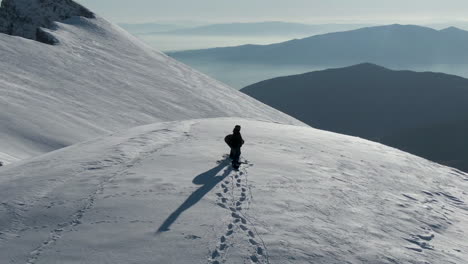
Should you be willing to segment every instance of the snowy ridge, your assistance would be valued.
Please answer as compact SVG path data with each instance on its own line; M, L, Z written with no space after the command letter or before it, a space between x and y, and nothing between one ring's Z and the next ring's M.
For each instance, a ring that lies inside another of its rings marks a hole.
M218 118L154 124L100 138L12 165L0 170L0 255L7 261L21 263L104 263L270 263L451 263L464 264L468 256L467 234L468 212L467 204L468 176L460 172L373 142L309 128L233 118ZM233 171L223 156L228 151L222 139L235 124L241 124L246 144L243 149L243 165L239 171Z
M94 18L94 14L82 6L71 0L2 0L0 10L0 33L18 36L50 44L56 44L56 39L40 28L51 28L55 21L59 22L75 16L81 16L89 18Z
M48 32L60 42L53 46L21 38L0 34L1 59L0 68L0 151L17 159L23 159L67 146L115 131L156 122L227 116L237 116L284 123L302 124L296 120L198 72L150 48L120 28L101 18L89 19L81 17L74 17L61 23L56 23L56 29Z

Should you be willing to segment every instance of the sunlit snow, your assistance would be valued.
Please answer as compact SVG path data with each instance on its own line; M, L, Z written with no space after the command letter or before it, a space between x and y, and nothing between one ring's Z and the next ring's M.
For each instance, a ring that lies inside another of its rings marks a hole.
M0 254L4 260L20 263L243 263L426 263L464 263L468 256L467 233L468 207L464 200L468 186L468 176L460 172L376 143L309 128L230 118L198 120L149 125L77 145L30 160L12 165L0 172L1 225L0 236ZM233 124L242 124L245 144L241 170L233 171L224 155L229 152L222 138L231 131Z

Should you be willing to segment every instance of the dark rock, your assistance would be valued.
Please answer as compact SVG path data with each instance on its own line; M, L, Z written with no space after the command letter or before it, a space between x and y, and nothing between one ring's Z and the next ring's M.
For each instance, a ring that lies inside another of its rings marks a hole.
M71 0L3 0L0 7L0 33L22 37L53 45L59 41L48 32L40 28L53 29L55 21L63 21L75 16L80 16L88 18L95 18L94 13Z

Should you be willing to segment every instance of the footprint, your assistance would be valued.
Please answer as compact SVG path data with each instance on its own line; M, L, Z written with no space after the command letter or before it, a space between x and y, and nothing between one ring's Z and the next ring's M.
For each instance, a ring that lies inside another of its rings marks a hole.
M227 231L226 236L229 236L233 234L233 230L228 230L228 233Z
M223 198L221 199L222 203L227 203L227 198Z
M221 250L219 251L224 251L227 247L227 245L223 243L224 244L221 244L219 248Z
M254 238L255 236L255 234L251 231L248 232L248 233L250 237Z
M216 261L211 262L211 264L220 264L220 262L216 260Z
M223 193L227 193L228 191L228 189L226 187L223 191L225 192Z
M239 223L240 221L240 219L236 219L235 218L234 223Z
M238 183L237 182L236 186L239 187L242 185Z
M263 249L261 247L257 247L257 254L259 255L263 255Z
M219 193L217 193L215 194L219 197L223 197L223 194Z
M233 224L229 224L228 227L228 229L232 229L234 227Z
M253 263L258 263L259 260L257 256L253 255L250 257L250 258Z
M239 179L238 178L237 183L241 183L241 179Z
M237 203L236 201L236 206L240 206L242 204L239 200Z
M236 180L238 177L239 179L239 175L235 175ZM242 176L242 171L241 174Z
M244 197L242 197L241 196L240 201L245 201L246 199L245 195Z
M224 183L227 184L229 184L229 181L226 180Z
M222 236L220 240L222 244L223 243L226 241L226 237L224 236Z
M211 258L212 256L212 259L214 259L220 256L219 252L217 251L219 250L215 250L212 254Z
M237 218L241 218L238 214L234 213L230 214L233 216L231 217Z
M246 188L242 188L242 190L241 188L242 192L246 192Z
M222 203L217 203L217 205L225 209L227 209L226 205L225 205Z
M221 184L222 189L223 188L227 188L227 186L223 184Z
M246 219L242 218L241 217L241 221L243 224L247 224L247 223Z
M253 245L255 246L259 244L253 239L249 239L249 242Z
M241 211L243 209L240 207L236 207L237 212L238 211Z
M229 208L232 212L236 212L236 209L232 207L229 207Z
M240 225L240 227L243 231L247 231L248 229L246 226L242 225Z

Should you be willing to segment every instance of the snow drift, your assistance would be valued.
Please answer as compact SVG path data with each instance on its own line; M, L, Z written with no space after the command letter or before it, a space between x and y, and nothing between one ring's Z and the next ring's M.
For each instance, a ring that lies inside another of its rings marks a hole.
M294 119L228 87L150 48L123 30L69 0L49 1L3 0L1 9L0 32L13 34L0 34L0 151L11 157L10 161L33 156L118 130L156 122L212 117L237 116L287 123L300 123ZM55 45L48 45L34 40L36 29L45 32L55 40ZM52 23L57 19L63 19L62 23ZM13 29L8 33L1 27Z
M5 263L142 263L371 263L465 263L468 258L467 232L468 224L468 206L464 200L468 186L468 176L458 171L373 142L309 128L230 118L218 118L156 124L137 128L80 144L8 166L0 171L0 255ZM222 137L231 131L233 124L241 124L246 142L241 169L233 172L223 155L228 152Z

